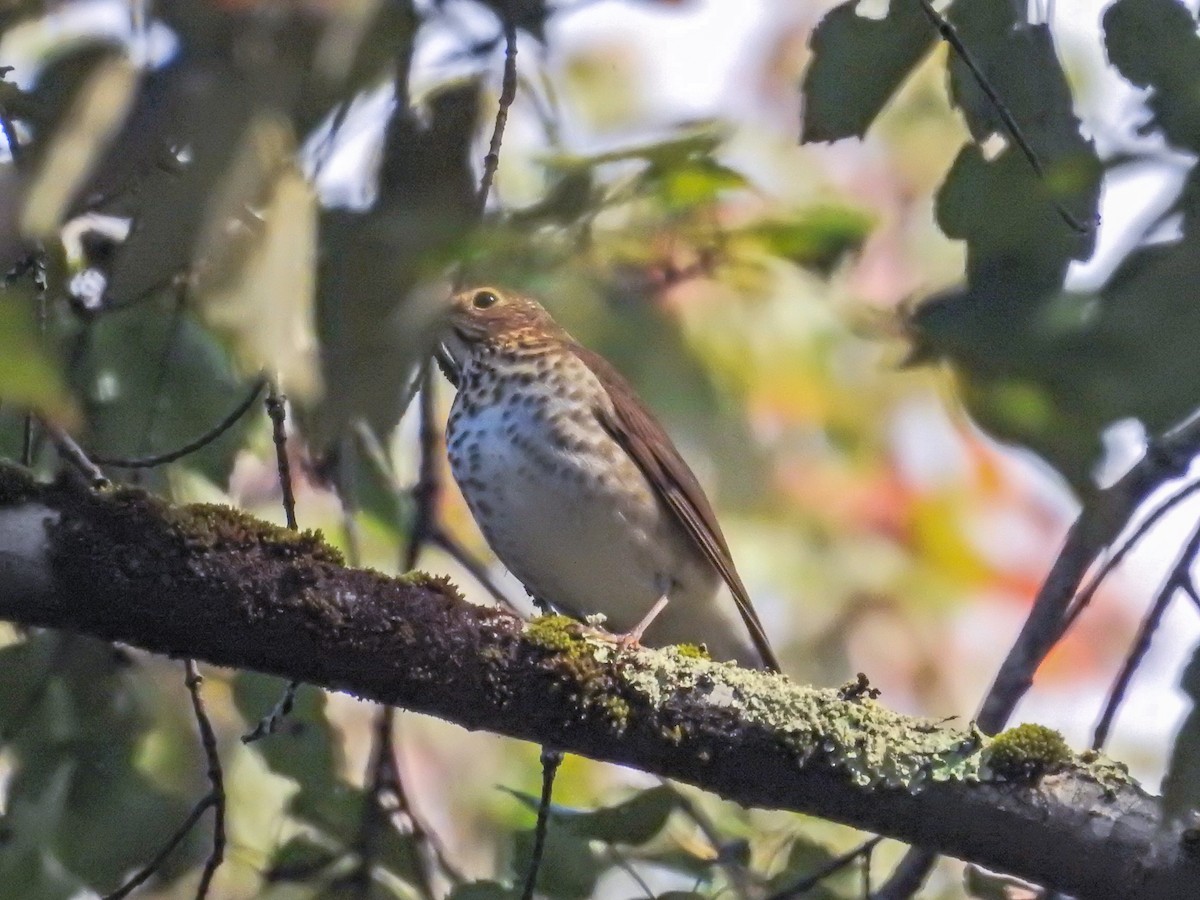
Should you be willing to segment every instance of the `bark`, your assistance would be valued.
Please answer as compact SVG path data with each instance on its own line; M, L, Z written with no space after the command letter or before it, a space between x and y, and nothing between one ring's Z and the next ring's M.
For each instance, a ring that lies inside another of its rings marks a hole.
M135 491L88 492L65 483L35 485L18 470L0 467L0 617L22 624L63 629L117 641L159 653L275 674L610 762L621 763L693 784L745 805L794 810L886 834L1085 898L1192 898L1200 881L1200 858L1194 831L1162 820L1159 805L1110 761L1067 753L1053 731L1025 726L990 740L978 731L894 714L852 685L839 691L808 688L783 677L711 662L686 649L626 651L556 616L525 623L506 612L467 604L447 581L418 574L399 578L346 567L317 534L294 534L221 506L170 507Z

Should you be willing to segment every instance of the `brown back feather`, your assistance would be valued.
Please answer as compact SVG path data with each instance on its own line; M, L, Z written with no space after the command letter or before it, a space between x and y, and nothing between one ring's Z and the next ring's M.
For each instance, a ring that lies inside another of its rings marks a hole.
M605 387L612 402L613 412L601 409L596 411L599 422L633 459L653 486L679 525L714 567L729 587L752 640L766 667L779 672L780 667L744 585L736 570L730 551L713 510L699 482L659 423L643 404L627 381L602 357L579 344L571 343L569 348L594 373Z

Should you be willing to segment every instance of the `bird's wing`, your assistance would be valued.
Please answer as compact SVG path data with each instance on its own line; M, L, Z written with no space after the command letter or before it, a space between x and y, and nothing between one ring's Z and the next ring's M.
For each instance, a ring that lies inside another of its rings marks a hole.
M736 570L729 548L712 508L699 482L659 423L642 403L626 380L604 359L581 345L573 344L570 349L602 382L611 400L612 409L596 409L598 421L635 461L686 534L693 540L729 587L752 640L766 667L779 672L780 667L744 585Z

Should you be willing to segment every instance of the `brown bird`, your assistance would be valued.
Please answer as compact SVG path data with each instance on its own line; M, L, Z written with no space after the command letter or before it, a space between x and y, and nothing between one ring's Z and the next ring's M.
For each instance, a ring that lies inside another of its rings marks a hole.
M698 481L661 426L621 375L603 358L579 344L533 299L493 287L478 287L455 294L439 360L458 389L446 429L451 470L483 534L501 561L519 578L536 601L578 618L602 612L606 628L652 645L702 641L715 659L732 659L751 667L779 668L712 509ZM721 591L722 581L732 594L732 605Z

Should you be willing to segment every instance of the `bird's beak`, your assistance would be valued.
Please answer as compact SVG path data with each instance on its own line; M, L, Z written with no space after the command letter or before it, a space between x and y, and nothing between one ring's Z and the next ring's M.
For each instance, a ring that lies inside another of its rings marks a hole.
M443 375L457 388L461 382L462 367L452 354L445 343L440 343L434 351L434 359Z

